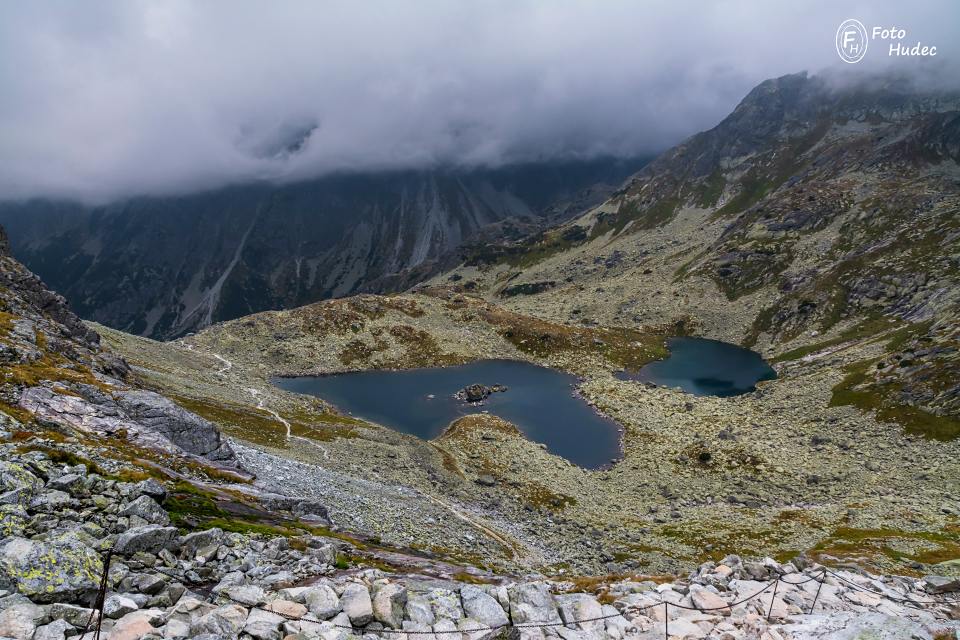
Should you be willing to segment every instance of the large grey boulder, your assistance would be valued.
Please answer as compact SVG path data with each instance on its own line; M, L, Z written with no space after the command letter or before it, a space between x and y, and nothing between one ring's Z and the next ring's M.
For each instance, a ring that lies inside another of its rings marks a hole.
M542 582L535 582L515 585L509 589L510 612L513 624L536 623L557 623L561 622L553 597L547 584Z
M345 587L341 596L341 603L343 611L348 615L352 624L356 626L364 626L373 620L373 614L372 603L368 589L364 585L356 583L350 583Z
M431 627L436 621L430 601L426 594L421 592L409 593L406 606L406 619L411 622L420 625Z
M372 600L372 606L374 618L383 624L395 629L400 628L403 620L407 596L407 591L404 586L394 583L374 585L374 594Z
M464 615L459 595L455 592L449 589L439 588L429 590L428 595L433 611L434 616L438 621L444 619L454 621L462 619Z
M334 616L342 610L341 602L335 591L327 585L319 585L303 593L303 601L311 613L321 620L326 620Z
M494 597L478 587L471 585L464 585L460 592L463 609L467 617L489 627L496 627L508 624L509 619L506 613Z
M210 634L233 638L237 637L246 624L248 613L246 609L238 605L225 605L215 609L193 621L190 627L190 631L193 637L205 634Z
M266 602L266 595L262 588L256 585L235 585L224 589L220 592L237 603L249 606L257 606Z
M925 590L930 593L935 594L939 594L960 591L960 577L949 577L943 576L929 575L924 577L923 582Z
M39 490L43 488L43 482L33 474L27 466L18 462L0 460L0 490L8 490L23 487L29 487L35 490Z
M593 620L603 616L601 604L592 596L584 593L562 594L555 598L560 616L564 623L571 629L578 629L593 634L600 634L604 629L604 620Z
M89 608L59 602L55 602L47 607L49 617L53 619L61 619L66 621L75 627L83 627L89 621L94 610Z
M163 436L187 452L212 459L231 462L236 459L232 450L212 423L184 409L167 398L151 391L135 390L118 393L115 397L117 403L129 417L141 425Z
M120 511L120 515L127 516L137 516L150 523L158 525L165 526L170 524L170 519L167 513L154 499L147 495L141 495L127 505Z
M170 548L177 537L177 529L173 527L165 527L157 525L148 525L131 529L119 536L113 548L116 552L123 555L132 555L138 552L157 554L163 549Z
M179 539L178 546L182 558L192 560L197 554L199 550L212 545L218 545L222 544L224 537L224 531L218 527L205 530L199 531L188 534Z
M75 627L65 620L55 620L49 624L38 627L33 637L33 640L64 640L69 636L76 635L77 632Z
M0 539L12 537L21 536L26 532L30 517L24 506L17 504L6 504L0 503Z
M140 482L135 485L135 492L140 495L145 495L150 497L160 504L164 502L167 496L167 490L163 485L153 478L149 478Z
M0 588L13 588L36 602L66 602L79 600L90 596L98 588L103 567L99 554L69 534L48 542L18 538L7 539L0 547Z
M255 608L250 611L245 623L243 630L244 633L258 640L281 640L282 636L280 629L285 620L283 617L275 613Z
M112 619L117 619L122 617L127 614L140 609L134 600L121 594L111 594L105 599L103 611L105 616Z

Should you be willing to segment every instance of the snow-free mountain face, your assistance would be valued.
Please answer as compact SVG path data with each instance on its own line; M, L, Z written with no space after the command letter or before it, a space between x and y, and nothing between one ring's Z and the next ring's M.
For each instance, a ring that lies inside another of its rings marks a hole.
M381 289L433 273L433 263L483 228L501 236L577 214L605 197L644 162L609 160L557 163L472 172L411 172L336 176L290 186L248 185L181 197L136 199L101 207L39 201L0 205L0 220L9 230L14 253L75 305L80 315L130 332L162 338L174 337L219 321L266 309L291 307L326 298L344 296L363 288ZM394 283L389 276L399 272L408 274Z
M694 319L706 335L751 346L787 361L857 339L888 345L876 356L851 366L834 402L876 408L918 432L945 438L960 434L960 387L957 383L960 300L960 94L927 88L890 76L839 86L822 77L797 74L761 82L717 127L694 136L649 163L608 201L577 219L525 241L476 247L462 269L444 279L514 308L560 321L620 326Z

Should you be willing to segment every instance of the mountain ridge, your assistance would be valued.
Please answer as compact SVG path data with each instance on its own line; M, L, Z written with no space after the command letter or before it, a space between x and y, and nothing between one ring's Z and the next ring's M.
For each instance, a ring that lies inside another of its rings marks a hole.
M533 226L572 215L602 198L643 161L603 159L589 162L550 163L480 171L396 172L376 175L346 174L293 185L246 185L180 197L135 199L102 207L43 202L0 204L0 220L12 235L15 254L71 298L83 316L136 333L169 338L206 326L211 322L271 308L282 308L348 294L400 271L415 269L431 272L433 262L459 246L466 238L496 223Z

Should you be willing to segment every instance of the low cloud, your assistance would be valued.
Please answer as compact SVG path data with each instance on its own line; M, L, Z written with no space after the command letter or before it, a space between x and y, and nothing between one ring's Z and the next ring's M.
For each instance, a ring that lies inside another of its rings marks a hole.
M960 40L960 5L953 0L903 2L672 2L668 3L493 0L486 2L358 2L131 1L49 2L0 3L0 198L61 197L100 202L131 195L179 193L247 180L298 180L337 170L372 170L443 165L492 166L522 161L647 153L665 148L721 119L750 88L765 78L798 71L845 67L833 48L836 28L844 18L904 28L911 44L918 40L938 46L938 59L891 60L882 55L869 56L856 70L873 70L889 64L956 77L955 43Z

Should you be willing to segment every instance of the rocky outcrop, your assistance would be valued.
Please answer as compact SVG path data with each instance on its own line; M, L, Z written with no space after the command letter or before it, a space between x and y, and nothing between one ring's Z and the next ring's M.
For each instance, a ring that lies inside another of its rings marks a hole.
M122 389L109 393L89 385L77 387L77 395L65 394L49 387L40 386L25 388L20 398L19 405L46 423L99 435L123 434L142 445L174 453L180 451L222 462L234 462L233 452L213 424L185 410L166 398L150 391Z
M135 333L167 339L254 311L298 306L326 298L341 297L365 288L402 290L437 273L443 261L476 234L511 237L519 226L537 228L546 220L567 218L600 201L643 163L644 159L604 159L475 171L391 172L334 176L282 186L242 185L202 194L126 202L118 207L92 207L69 203L30 202L0 204L0 223L9 226L17 255L75 303L83 317Z
M189 412L159 394L138 388L127 380L129 368L125 361L101 346L99 335L83 323L68 307L62 297L48 290L38 278L8 255L5 233L0 229L0 302L6 315L0 333L0 362L5 374L0 381L0 402L26 412L27 420L62 432L128 438L140 445L175 455L185 454L224 464L236 463L233 452L210 422Z
M479 383L475 383L469 385L458 391L454 396L461 401L472 403L480 403L492 394L507 391L507 387L500 384L496 384L488 386Z

